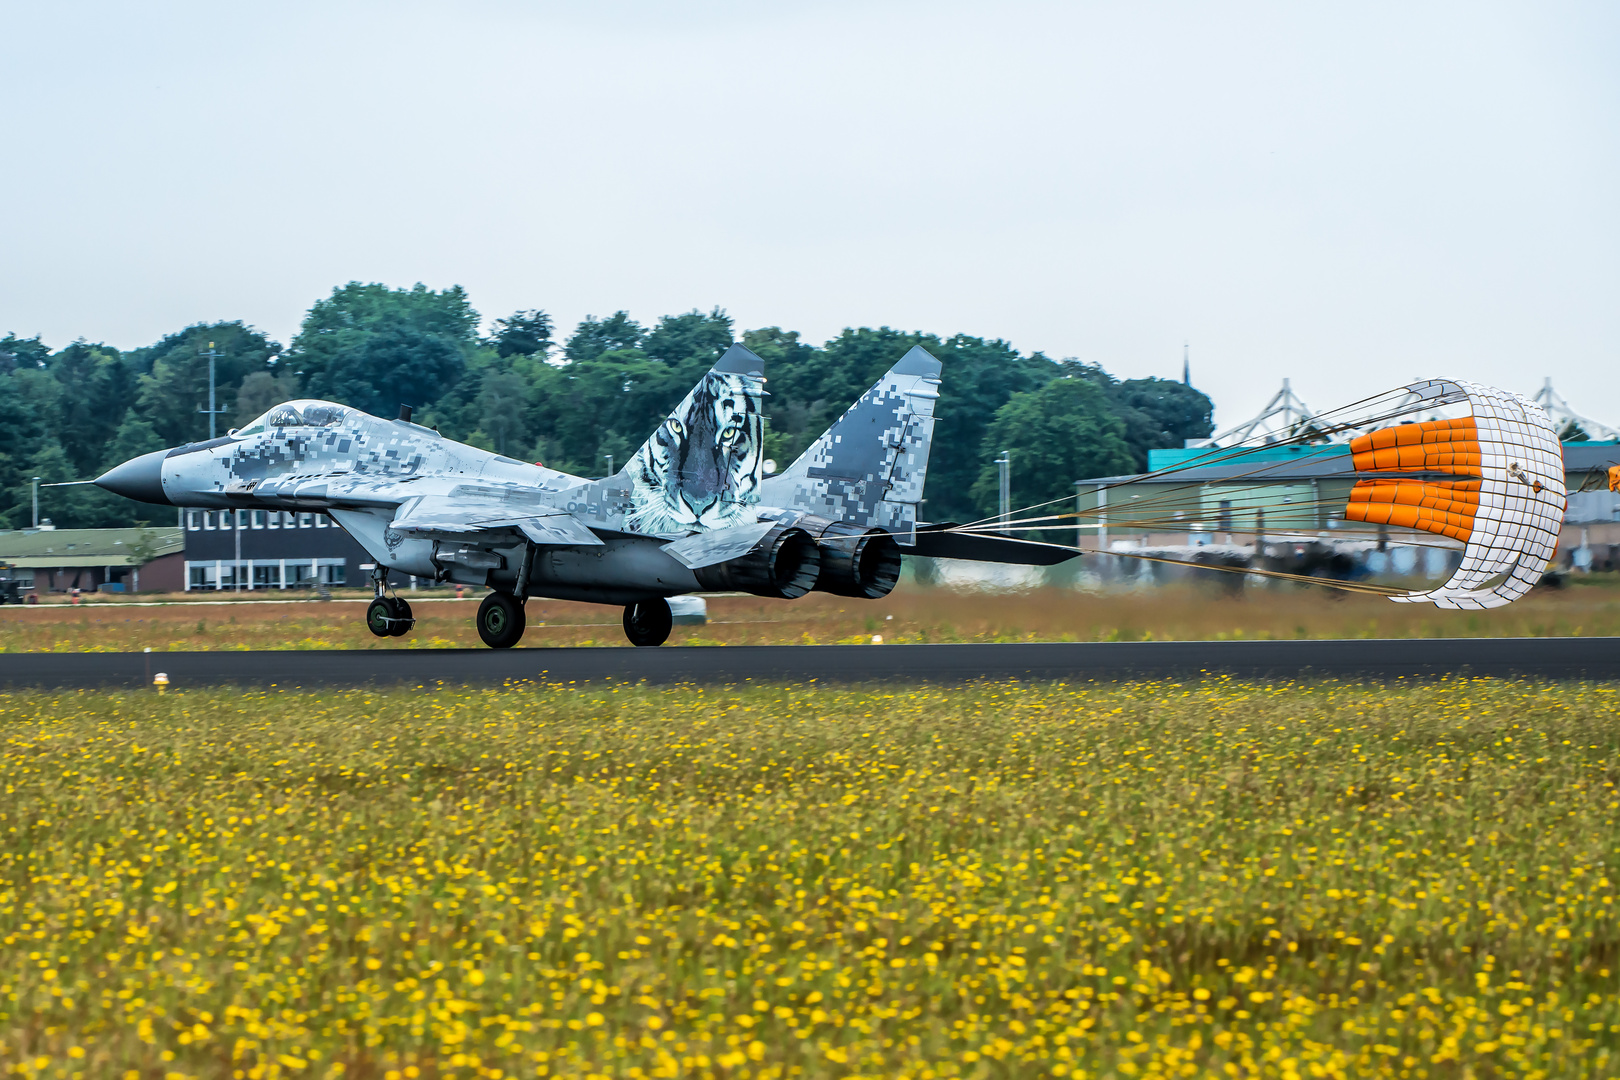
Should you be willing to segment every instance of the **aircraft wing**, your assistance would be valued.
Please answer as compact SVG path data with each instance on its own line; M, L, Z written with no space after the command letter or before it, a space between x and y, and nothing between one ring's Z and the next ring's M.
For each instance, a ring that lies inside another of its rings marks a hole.
M513 513L512 508L495 505L468 505L464 501L447 497L427 496L405 505L389 527L400 534L462 540L489 533L521 533L534 543L543 545L588 546L602 545L602 540L574 516L563 510L540 509L527 513Z

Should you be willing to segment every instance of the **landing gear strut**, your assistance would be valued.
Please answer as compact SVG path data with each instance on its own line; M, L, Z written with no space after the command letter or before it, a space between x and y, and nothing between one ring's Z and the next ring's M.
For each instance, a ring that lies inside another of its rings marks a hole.
M487 595L481 604L476 617L476 624L480 637L487 646L498 649L511 648L519 642L526 628L526 618L523 604L512 595L496 591Z
M369 630L377 637L404 636L414 627L414 617L410 606L402 597L386 595L387 585L387 570L379 564L371 573L375 596L366 611L366 623Z
M624 609L623 624L626 636L634 646L651 647L662 645L668 638L673 624L671 610L667 601L661 598L629 604Z

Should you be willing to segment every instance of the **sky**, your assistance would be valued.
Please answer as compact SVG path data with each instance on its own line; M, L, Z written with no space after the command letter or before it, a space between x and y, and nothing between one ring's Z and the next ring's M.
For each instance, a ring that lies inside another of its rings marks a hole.
M80 337L131 349L195 322L240 318L288 342L311 304L347 280L463 287L486 319L540 306L567 332L583 317L627 309L640 320L719 305L743 328L778 325L819 343L851 325L1004 338L1020 349L1096 362L1121 377L1180 376L1184 346L1221 427L1253 415L1286 378L1319 411L1422 377L1465 377L1532 394L1547 376L1577 410L1620 426L1620 4L1422 4L907 2L298 3L1 3L0 328L60 346Z

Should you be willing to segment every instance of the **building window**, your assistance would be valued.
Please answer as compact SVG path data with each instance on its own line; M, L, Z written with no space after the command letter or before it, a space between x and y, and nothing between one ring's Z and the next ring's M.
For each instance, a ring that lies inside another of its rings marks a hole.
M186 517L187 527L188 531L198 531L202 528L201 521L202 515L200 511L187 511Z
M250 511L250 524L252 529L262 529L266 527L267 515L267 511L258 510Z
M309 528L314 526L314 521L315 515L310 513L302 513L298 515L298 524L299 528Z
M329 518L324 514L317 514L315 517L315 527L320 528L327 528L329 524Z
M274 563L267 564L257 563L252 567L252 580L255 588L272 588L280 584L279 577L279 565Z
M346 584L346 564L339 563L321 566L320 573L321 581L325 584L339 586Z
M204 530L211 531L215 529L214 511L204 511L202 514L202 526Z

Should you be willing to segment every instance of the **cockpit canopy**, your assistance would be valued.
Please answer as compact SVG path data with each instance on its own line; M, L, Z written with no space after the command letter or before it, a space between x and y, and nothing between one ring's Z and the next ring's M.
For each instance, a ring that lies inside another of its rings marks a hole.
M351 410L341 405L321 400L306 399L288 402L275 406L247 426L234 433L239 438L260 434L271 429L302 426L325 427L341 425Z

